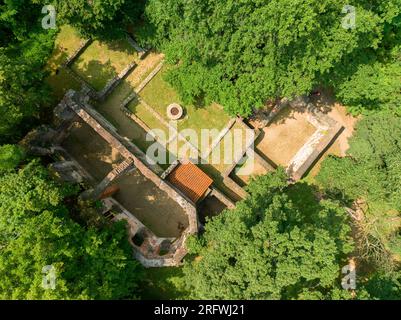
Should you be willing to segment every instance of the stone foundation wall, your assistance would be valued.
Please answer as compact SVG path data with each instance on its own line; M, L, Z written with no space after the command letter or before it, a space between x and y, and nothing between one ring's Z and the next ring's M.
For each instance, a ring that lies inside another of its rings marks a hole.
M65 67L70 67L74 62L92 42L92 39L88 39L84 41L83 41L80 46L67 60L64 64Z
M186 240L189 235L197 233L198 229L198 219L195 205L189 201L177 190L166 181L165 181L133 153L127 147L127 142L114 131L108 131L109 125L105 119L93 111L90 105L83 103L84 99L71 89L66 95L61 105L72 110L85 122L90 126L105 140L125 158L128 162L132 163L141 173L145 177L152 182L161 190L165 192L168 196L179 204L184 210L188 218L189 225L182 235L174 244L175 252L170 258L162 256L155 257L150 254L143 254L139 259L145 266L150 267L172 265L179 265L186 253L185 244ZM101 190L111 182L109 175L96 189ZM137 147L139 153L143 153ZM106 122L104 127L101 123ZM130 145L135 146L130 141Z

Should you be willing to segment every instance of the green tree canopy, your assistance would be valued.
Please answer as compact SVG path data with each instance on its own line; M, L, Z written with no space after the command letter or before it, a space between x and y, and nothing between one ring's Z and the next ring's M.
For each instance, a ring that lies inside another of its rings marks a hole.
M41 26L41 6L30 0L17 1L13 0L6 0L0 7L0 143L15 143L28 130L32 127L34 121L38 119L43 106L50 102L50 92L42 81L46 75L43 68L52 51L55 34L55 30L44 30Z
M4 146L0 146L0 172L6 170L11 170L15 168L21 163L25 156L25 154L24 150L20 147L16 145L2 145Z
M137 21L140 15L143 10L144 0L96 0L92 1L82 0L72 0L68 1L60 0L54 0L53 2L56 8L58 23L67 23L75 27L85 36L90 37L111 38L113 39L124 36L128 25ZM49 4L46 1L40 0L44 4Z
M238 204L236 209L224 212L219 216L206 224L206 233L198 240L193 240L190 246L192 254L196 256L193 262L187 263L184 268L186 289L191 292L191 298L206 299L315 299L348 297L347 292L340 290L340 272L342 267L347 264L347 256L352 250L353 246L349 236L350 228L347 223L348 219L347 214L334 202L316 200L312 190L305 184L287 186L286 175L282 168L278 172L257 178L249 187L250 196Z
M397 261L401 256L401 239L399 235L401 227L401 219L400 215L401 207L401 148L399 141L401 134L401 118L389 113L381 113L364 117L359 123L355 135L351 140L347 158L330 157L323 162L321 170L316 179L317 183L329 194L342 200L346 205L350 206L357 200L361 202L361 209L364 213L364 231L388 251L392 253ZM383 267L384 263L380 259L377 263Z
M295 96L309 93L313 88L338 74L343 78L354 72L354 67L358 65L367 52L374 52L379 46L386 28L395 16L399 15L398 0L387 1L385 5L380 1L373 0L369 1L363 0L353 2L357 12L356 21L356 28L349 29L343 28L342 23L345 14L341 12L348 1L291 0L253 1L213 0L208 1L198 0L193 1L177 0L149 0L146 9L147 27L143 32L143 39L151 42L163 50L170 62L179 62L176 68L171 71L168 79L178 90L186 102L194 102L201 98L219 102L232 114L250 115L253 109L263 106L268 100L284 97L290 98Z
M127 231L124 223L105 225L101 228L81 226L70 218L68 210L64 203L66 198L74 195L75 188L61 186L51 179L47 170L36 162L32 162L15 172L6 171L0 178L0 232L1 236L0 247L0 299L110 299L133 298L142 272L139 263L133 259L132 249L127 240ZM53 266L56 273L56 290L46 290L42 287L43 271L44 266Z

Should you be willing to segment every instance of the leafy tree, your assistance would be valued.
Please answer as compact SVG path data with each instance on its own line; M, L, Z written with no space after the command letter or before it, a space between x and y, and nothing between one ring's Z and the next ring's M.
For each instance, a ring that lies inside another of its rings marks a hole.
M399 188L401 181L401 147L398 140L401 135L401 118L389 113L382 113L364 117L359 123L355 134L350 143L350 147L347 158L331 157L323 162L321 170L316 179L317 183L329 194L340 198L346 205L351 206L358 200L358 210L364 213L359 226L363 237L362 243L371 247L374 252L364 252L369 260L376 260L375 264L380 267L388 266L392 259L400 257L401 251L401 240L399 233L401 226L401 218L399 214L401 209L401 193ZM392 257L387 257L390 251Z
M67 1L59 0L54 0L57 12L57 19L62 23L67 23L75 27L84 35L88 37L94 37L109 38L113 39L124 36L127 29L127 25L133 22L136 22L143 9L144 0L137 0L133 1L127 0L104 0L100 1L74 0ZM40 0L44 5L49 3Z
M0 48L0 139L9 141L14 139L20 135L23 128L27 128L31 123L31 117L39 117L40 106L49 102L50 94L47 88L42 82L44 78L45 74L39 66L31 63L23 57L17 57L11 58L10 55Z
M40 22L41 6L29 0L18 1L14 0L6 0L0 7L0 123L0 143L4 142L8 143L17 141L33 124L39 117L42 107L50 101L50 92L42 82L46 74L43 68L53 48L55 31L43 30Z
M21 41L27 38L32 31L32 29L40 29L40 23L41 5L35 3L31 0L3 0L0 6L0 46L7 46L10 42Z
M34 161L17 171L8 172L0 177L0 225L2 242L6 242L19 234L18 230L27 218L35 216L46 210L56 211L60 209L60 206L64 198L73 194L75 189L68 187L61 187L49 177L49 173L46 169L39 165L37 161Z
M361 291L366 291L369 299L382 300L401 300L401 275L399 271L397 272L386 273L380 272L375 274L362 285Z
M213 100L220 103L232 114L251 115L253 108L262 107L266 101L282 97L291 98L298 95L307 94L316 86L338 76L343 79L353 73L368 51L374 54L384 36L386 29L399 13L398 0L387 1L385 5L375 0L368 1L364 0L354 1L357 12L356 28L348 30L342 27L342 9L349 2L334 0L327 1L309 0L236 1L228 0L191 1L179 0L149 0L146 9L145 14L148 24L142 32L142 41L149 41L166 52L169 62L178 63L167 78L178 90L186 102L194 103L201 99L208 101Z
M0 299L107 299L132 298L141 274L139 264L131 258L132 250L128 244L125 224L114 225L100 231L92 228L86 230L66 217L61 217L49 211L44 211L40 215L27 219L19 230L19 236L1 249L0 254L0 274L2 280L0 284ZM46 290L42 287L43 267L52 265L55 269L56 281L56 290Z
M0 279L0 299L116 299L133 297L142 273L141 265L132 258L132 249L128 243L125 223L104 225L100 228L89 226L82 226L72 220L69 216L68 208L64 205L65 200L76 193L76 189L69 186L61 186L51 179L47 170L35 161L18 170L8 171L0 177ZM46 290L42 287L43 267L52 265L57 277L55 290Z
M4 146L0 146L0 175L2 173L1 172L7 170L11 170L18 166L21 163L25 156L25 154L24 150L20 147L16 145L2 145Z
M348 292L340 290L340 271L353 247L349 236L350 228L347 224L348 220L347 214L334 202L316 200L312 190L307 185L301 184L287 187L286 174L282 168L276 173L257 178L249 187L250 196L238 204L235 210L225 212L207 223L205 234L198 240L192 238L190 245L191 252L195 257L193 261L186 264L184 270L186 288L191 294L191 298L204 299L325 299L349 298Z
M401 53L399 59L392 63L385 64L378 62L372 62L365 64L359 66L357 71L346 81L339 85L337 96L344 104L348 106L350 111L355 114L375 111L379 108L386 110L400 113L401 97Z

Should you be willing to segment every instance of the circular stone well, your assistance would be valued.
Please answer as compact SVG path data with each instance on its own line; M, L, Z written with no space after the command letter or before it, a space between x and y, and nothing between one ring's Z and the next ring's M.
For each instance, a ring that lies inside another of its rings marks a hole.
M173 120L177 120L181 119L184 113L182 106L176 103L173 103L167 107L167 115L169 119Z

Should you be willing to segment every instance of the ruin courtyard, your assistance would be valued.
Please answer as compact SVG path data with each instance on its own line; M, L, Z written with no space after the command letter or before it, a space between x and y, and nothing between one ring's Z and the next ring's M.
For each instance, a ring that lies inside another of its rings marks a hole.
M136 257L147 267L179 266L186 253L185 242L189 236L197 233L208 218L218 215L224 210L234 208L236 203L247 196L246 186L256 177L273 171L280 166L286 168L290 181L297 181L308 175L319 162L336 148L335 153L345 153L347 146L347 138L352 132L353 124L342 115L346 112L338 107L325 109L316 101L307 97L293 101L284 100L257 112L251 118L230 117L216 102L206 106L186 105L164 78L168 67L162 54L141 47L129 36L123 41L108 43L81 39L70 26L59 33L57 47L49 67L52 72L49 83L59 95L60 102L55 110L55 123L43 133L40 147L33 142L32 150L50 155L54 161L52 168L59 178L82 185L82 198L102 202L102 214L113 220L127 220L131 242ZM242 132L240 141L232 141L235 146L232 162L210 161L218 149L221 158L226 151L227 139L234 132ZM189 128L199 135L203 129L215 130L206 149L202 149L185 134ZM157 144L159 152L166 152L166 162L160 163L148 153L149 147ZM170 119L179 112L177 120Z

